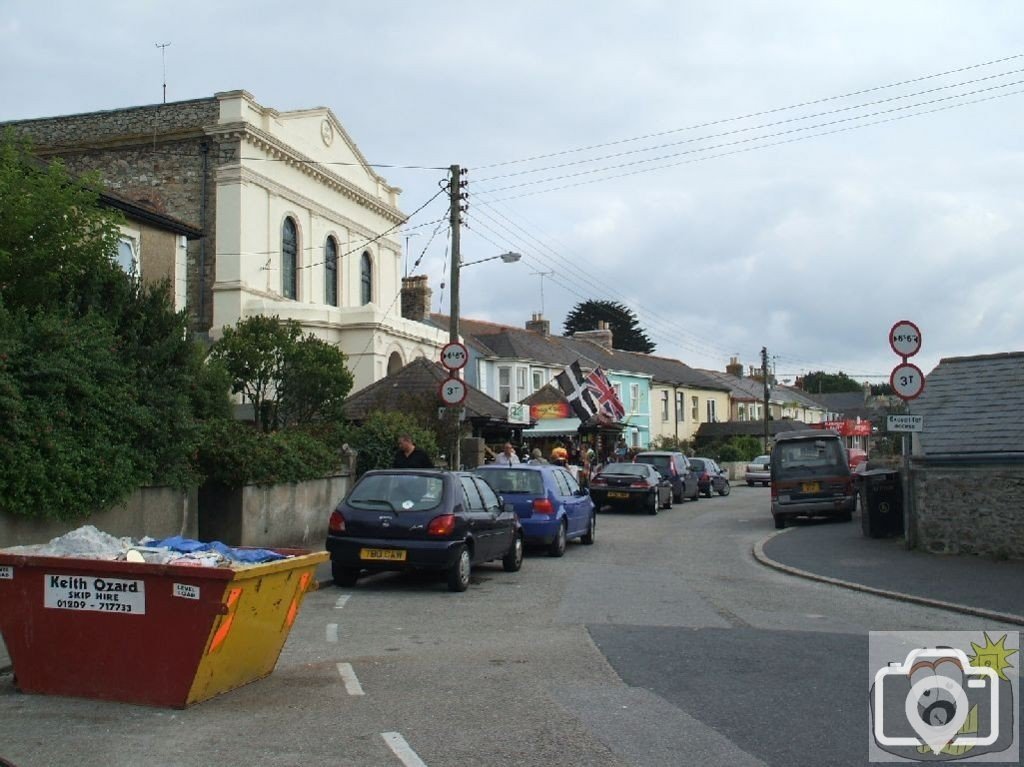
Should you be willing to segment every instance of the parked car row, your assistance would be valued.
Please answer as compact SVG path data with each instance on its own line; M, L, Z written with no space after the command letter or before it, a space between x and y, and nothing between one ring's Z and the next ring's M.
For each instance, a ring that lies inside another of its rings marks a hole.
M326 546L331 558L332 576L338 586L354 586L363 574L387 571L430 570L444 572L450 591L467 590L473 566L500 559L505 571L517 572L523 564L524 545L543 544L551 556L562 557L570 540L578 539L585 545L594 544L596 533L596 510L591 496L566 469L558 466L522 464L513 466L483 466L474 472L410 469L377 470L364 473L330 516Z
M673 502L731 492L726 473L709 458L690 459L675 451L639 452L633 463L609 463L590 479L590 488L582 488L574 476L562 466L529 464L480 466L472 472L428 469L398 469L370 471L363 474L330 516L326 545L331 557L332 576L337 585L351 587L366 574L385 571L428 570L443 572L451 591L463 591L469 586L472 567L498 559L508 573L521 569L525 545L543 546L551 557L563 557L569 542L578 539L584 546L595 543L598 510L605 506L645 511L650 514L672 507Z

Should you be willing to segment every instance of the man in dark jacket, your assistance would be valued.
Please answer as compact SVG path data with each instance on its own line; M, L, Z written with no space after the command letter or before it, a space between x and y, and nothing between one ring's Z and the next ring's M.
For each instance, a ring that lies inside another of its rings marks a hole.
M393 462L393 468L405 469L410 468L419 468L430 469L435 467L426 453L415 445L411 437L407 434L403 434L398 439L398 449L395 454Z

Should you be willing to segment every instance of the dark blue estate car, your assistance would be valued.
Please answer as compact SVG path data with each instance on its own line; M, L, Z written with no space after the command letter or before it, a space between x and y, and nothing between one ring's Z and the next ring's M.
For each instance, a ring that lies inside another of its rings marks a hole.
M469 586L471 566L499 559L507 572L519 571L523 557L523 538L520 523L510 505L502 501L485 481L467 472L393 469L366 472L331 514L326 544L331 560L333 580L339 586L353 586L364 572L418 569L443 571L451 591L463 591Z
M474 470L477 475L483 478L504 501L513 507L521 523L527 543L547 545L550 556L560 557L564 554L568 540L578 539L587 546L594 543L596 528L595 508L587 490L583 489L572 475L562 467L542 464L521 464L510 466L487 465Z

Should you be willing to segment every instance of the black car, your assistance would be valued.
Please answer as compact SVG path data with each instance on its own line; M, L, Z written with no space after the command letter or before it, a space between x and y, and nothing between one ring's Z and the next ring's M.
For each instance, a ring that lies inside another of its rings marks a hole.
M633 462L652 464L661 474L669 479L673 490L673 502L680 502L685 498L699 500L698 474L690 465L686 456L677 451L645 451L637 454Z
M698 484L700 492L710 499L712 492L716 492L721 496L729 495L731 491L727 470L722 469L713 459L698 457L693 457L688 459L692 468L698 473Z
M672 489L670 481L654 467L645 463L612 463L607 465L590 480L590 494L596 508L607 506L646 510L650 514L657 514L659 508L672 508Z
M371 471L364 474L330 516L326 547L330 555L334 582L341 586L354 586L363 571L412 570L419 569L444 571L451 591L464 591L469 585L471 566L500 559L507 572L519 571L523 558L523 534L517 517L511 506L506 506L485 481L468 472L394 469Z

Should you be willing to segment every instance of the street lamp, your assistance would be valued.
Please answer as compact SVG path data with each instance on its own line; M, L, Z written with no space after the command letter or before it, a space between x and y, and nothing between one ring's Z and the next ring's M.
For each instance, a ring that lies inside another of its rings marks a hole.
M507 252L502 254L468 262L461 262L461 256L453 257L451 262L450 291L449 343L459 343L460 276L461 268L493 260L501 259L505 263L513 263L518 261L522 258L521 254L514 252ZM461 426L460 431L454 442L452 469L459 470L461 463ZM461 378L461 369L451 371L451 377Z

